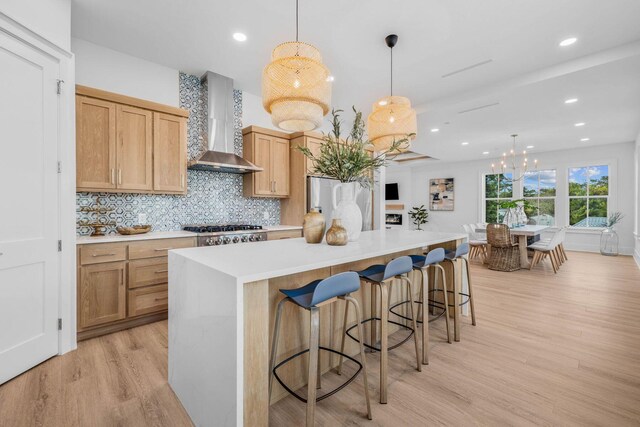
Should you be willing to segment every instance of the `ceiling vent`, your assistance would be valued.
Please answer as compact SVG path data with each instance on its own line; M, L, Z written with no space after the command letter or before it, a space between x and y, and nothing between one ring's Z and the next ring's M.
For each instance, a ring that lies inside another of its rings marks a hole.
M407 151L400 154L394 156L390 160L394 162L401 163L409 162L413 161L430 159L437 160L437 159L427 155L410 151Z
M496 106L500 104L499 102L494 102L496 103L487 104L479 106L464 110L458 112L458 114L464 114L466 113L475 111L491 107Z
M487 60L479 62L457 70L451 72L446 74L442 75L442 78L445 78L453 76L457 74L462 73L493 62L492 58Z

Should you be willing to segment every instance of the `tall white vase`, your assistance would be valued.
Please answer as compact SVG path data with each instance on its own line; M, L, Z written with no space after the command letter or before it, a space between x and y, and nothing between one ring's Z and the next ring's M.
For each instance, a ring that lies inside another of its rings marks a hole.
M340 183L333 188L333 195L332 199L333 209L333 218L340 219L347 232L349 241L356 241L361 233L363 221L361 211L356 202L357 197L362 189L361 185L356 182L350 182L348 183ZM340 196L338 200L338 190L340 190Z

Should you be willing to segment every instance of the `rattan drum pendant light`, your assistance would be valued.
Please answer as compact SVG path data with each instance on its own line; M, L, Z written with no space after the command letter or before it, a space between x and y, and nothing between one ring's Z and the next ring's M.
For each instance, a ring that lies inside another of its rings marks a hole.
M296 0L296 41L280 44L273 50L271 61L264 69L262 86L263 104L266 111L271 115L273 124L286 131L309 131L317 128L321 125L323 117L328 113L331 100L331 91L330 72L322 62L321 53L312 45L298 41L298 0Z
M383 151L389 149L396 140L400 140L407 137L407 135L413 134L410 140L415 139L415 135L417 131L416 112L411 106L410 100L405 97L393 95L393 48L396 44L398 40L398 36L394 34L386 36L385 41L391 52L391 87L390 96L385 97L373 104L372 112L368 118L368 133L369 139L373 145L375 151ZM404 146L399 148L399 151L407 151L410 147L410 142Z

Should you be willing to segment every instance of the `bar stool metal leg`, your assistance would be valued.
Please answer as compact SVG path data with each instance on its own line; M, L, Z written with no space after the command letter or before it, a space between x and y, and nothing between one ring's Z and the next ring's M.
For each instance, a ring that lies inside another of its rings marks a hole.
M429 364L428 354L429 338L429 327L427 307L428 305L428 296L426 301L424 296L428 294L428 273L427 268L421 269L422 279L422 285L420 293L421 308L420 309L422 320L422 364L427 365ZM427 288L427 292L425 292L425 288Z
M364 329L362 325L362 315L359 304L356 299L348 295L344 297L347 307L350 301L354 306L356 313L356 319L358 326L358 337L359 341L361 362L363 366L364 376L365 397L367 409L367 416L370 421L372 418L368 382L368 376L366 364L366 359L364 347ZM346 334L346 320L345 322L345 327L343 330L343 344ZM345 310L345 320L346 318L347 310Z
M310 307L309 351L307 399L306 418L306 427L314 427L316 399L317 370L319 346L319 309L316 307Z
M472 285L470 275L469 261L465 258L461 258L463 259L465 263L467 279L469 296L470 309L472 318L472 325L476 327L476 319L474 307L474 301L473 296Z
M411 319L413 331L415 347L416 357L417 369L420 373L422 370L422 365L420 359L420 353L418 341L417 326L414 308L413 301L413 294L412 283L407 274L400 276L402 280L406 281L408 289L409 297L409 304L411 315ZM426 328L428 331L428 322L426 322L427 326L423 326L423 332Z
M441 283L443 287L443 297L445 309L445 318L447 338L447 342L451 344L452 343L451 339L450 330L449 307L448 300L448 294L446 286L446 276L444 268L439 264L434 265L441 271ZM434 276L435 279L435 273Z
M269 404L271 398L274 376L273 372L277 355L277 350L279 339L280 327L282 312L285 303L289 301L289 298L283 298L279 303L277 307L274 329L274 333L272 341L269 371L270 375L269 386Z

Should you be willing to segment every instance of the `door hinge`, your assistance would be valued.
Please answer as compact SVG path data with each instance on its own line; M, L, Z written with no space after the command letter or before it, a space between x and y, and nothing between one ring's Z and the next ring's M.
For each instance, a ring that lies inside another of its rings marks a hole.
M57 86L56 87L56 92L58 95L61 94L61 84L64 83L64 80L58 79L56 82Z
M62 330L62 318L58 318L58 330Z
M61 169L61 161L58 161L57 164L57 173L60 174L62 170Z
M58 252L62 252L62 240L58 240Z

